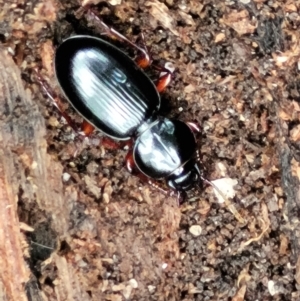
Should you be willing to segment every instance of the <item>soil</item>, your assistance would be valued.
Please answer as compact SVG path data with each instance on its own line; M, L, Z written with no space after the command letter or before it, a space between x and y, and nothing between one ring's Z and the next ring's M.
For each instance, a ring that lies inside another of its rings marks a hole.
M118 148L104 141L102 133L96 131L88 138L82 138L74 132L44 92L34 70L38 71L57 96L63 97L52 68L55 49L63 39L75 34L87 34L100 37L101 33L79 8L92 2L44 0L26 1L13 0L0 4L0 36L1 44L0 85L2 89L0 119L0 177L2 208L0 212L0 276L0 300L205 300L253 301L258 300L299 300L300 270L299 188L300 170L299 144L300 140L300 83L299 2L291 0L281 1L244 0L236 1L126 0L94 1L93 6L102 20L134 42L142 32L156 64L170 63L175 69L173 80L162 95L161 115L199 123L201 129L198 139L204 178L215 183L223 191L231 191L231 197L218 197L212 186L204 182L187 196L186 201L179 206L176 197L165 195L129 173L123 165L128 149L123 144ZM79 128L83 120L62 97L61 106ZM120 43L101 36L133 56L133 52ZM146 71L153 80L159 75L150 68Z

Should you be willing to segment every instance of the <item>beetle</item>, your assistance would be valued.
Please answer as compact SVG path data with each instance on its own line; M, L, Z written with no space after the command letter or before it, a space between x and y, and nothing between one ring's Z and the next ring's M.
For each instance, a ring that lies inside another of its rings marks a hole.
M134 139L132 152L134 166L144 175L155 180L165 179L169 187L177 191L185 191L191 188L199 176L199 170L196 166L195 157L197 143L192 129L184 122L177 120L172 120L158 115L160 104L160 96L154 84L150 79L127 54L107 41L91 36L73 36L63 41L56 50L55 61L55 73L60 86L69 102L81 116L98 129L111 138L119 140L125 140Z
M56 78L66 98L76 111L86 120L85 133L90 134L90 125L101 131L107 136L116 140L132 140L132 147L126 158L126 165L129 171L134 172L139 176L165 192L160 186L161 180L165 181L171 192L185 193L201 183L201 180L208 181L202 177L195 133L199 130L196 124L191 122L186 123L176 119L170 119L159 115L160 102L160 93L170 82L172 74L170 70L160 66L152 65L156 70L163 72L156 85L142 69L151 65L151 60L148 50L143 42L141 46L132 42L112 28L106 25L92 10L88 10L88 15L104 32L108 36L125 43L141 53L135 61L121 50L108 41L94 36L80 35L69 37L60 44L56 50L54 62ZM54 99L48 85L38 76L39 80L47 94ZM69 117L60 107L58 103L53 101L71 126L75 129Z

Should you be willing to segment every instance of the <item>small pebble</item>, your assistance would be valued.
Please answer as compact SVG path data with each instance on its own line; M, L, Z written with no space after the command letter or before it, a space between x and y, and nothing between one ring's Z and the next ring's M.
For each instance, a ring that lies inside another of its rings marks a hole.
M197 225L194 225L190 227L189 230L189 231L192 235L197 236L201 235L202 231L202 230L201 226Z

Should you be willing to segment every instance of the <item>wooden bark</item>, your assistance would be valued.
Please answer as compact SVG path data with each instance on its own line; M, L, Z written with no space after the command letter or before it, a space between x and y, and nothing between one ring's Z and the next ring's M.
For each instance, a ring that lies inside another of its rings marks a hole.
M22 235L20 229L17 213L17 208L18 196L21 186L26 183L24 160L29 159L28 144L32 144L29 139L27 130L32 129L32 124L28 123L24 118L19 118L21 110L32 110L32 105L25 93L22 84L19 71L12 60L1 47L0 76L0 86L1 90L0 99L0 108L1 112L0 127L0 195L1 202L0 211L0 276L1 282L0 289L1 300L27 300L24 288L25 283L29 280L30 273L23 256L22 251ZM32 112L28 117L32 116ZM28 127L25 126L27 122Z
M37 243L29 241L30 251L24 234L33 231L34 237L42 237L50 247L50 253L54 251L57 235L67 240L68 218L74 196L70 191L70 197L66 197L70 202L64 200L61 177L62 173L62 166L53 162L46 152L45 129L44 121L36 105L32 100L29 91L24 90L19 70L11 58L2 47L0 53L0 151L0 199L1 203L0 210L0 300L42 300L35 278L29 268L31 258L27 258L34 248L37 248ZM72 270L64 258L55 255L44 265L50 264L53 260L58 269L59 282L54 293L57 300L88 300L88 297L81 293ZM53 229L51 233L41 230L41 225L47 223L47 228ZM21 225L17 212L18 204L22 206Z

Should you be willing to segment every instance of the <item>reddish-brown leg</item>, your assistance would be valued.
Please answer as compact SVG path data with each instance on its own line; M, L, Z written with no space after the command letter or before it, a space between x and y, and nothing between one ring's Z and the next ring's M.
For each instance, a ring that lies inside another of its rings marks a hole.
M85 120L84 119L81 125L81 131L84 135L85 136L90 136L93 132L95 128L94 126L87 121Z
M34 71L36 75L37 80L47 96L48 96L52 103L57 109L61 115L66 121L69 126L73 129L75 133L81 136L89 136L94 130L94 126L89 123L85 120L82 122L81 129L78 128L72 119L65 111L61 100L43 77L38 69L34 69Z
M143 69L148 67L151 65L155 69L161 73L163 73L157 81L156 85L158 92L162 92L167 86L171 81L172 76L172 72L168 69L164 67L158 65L152 64L152 60L150 52L145 42L144 36L141 32L139 39L141 46L137 43L134 43L113 28L104 23L94 10L92 8L86 7L79 10L86 10L86 14L89 21L93 22L94 26L99 30L99 32L113 39L117 40L126 44L131 47L138 52L138 54L135 60L138 66Z
M34 69L38 81L42 88L46 94L51 100L52 104L57 108L59 112L65 119L67 123L74 131L80 137L90 137L94 130L96 128L84 119L81 125L81 128L78 128L71 118L64 110L61 100L51 88L47 82L42 76L39 71L40 70ZM132 147L132 140L121 141L117 141L108 137L104 137L101 139L101 143L105 148L113 150L122 148L126 146Z
M164 67L152 64L152 67L159 71L162 75L159 78L156 83L156 87L159 93L163 92L166 87L170 84L173 74L171 71Z
M148 67L151 63L151 58L148 51L146 47L142 46L141 48L138 44L132 42L126 37L114 29L115 28L110 27L102 21L100 17L98 16L96 11L89 7L84 7L79 10L86 10L86 15L89 22L90 20L99 31L101 35L106 35L112 39L117 40L126 44L131 47L135 50L138 51L138 55L136 59L137 64L142 68L144 68Z
M199 122L186 122L186 123L192 131L193 132L196 134L200 132L200 127L198 123Z
M101 145L103 145L106 149L115 150L124 148L126 145L129 149L132 148L133 140L131 139L124 141L118 141L106 136L104 136L101 140Z
M47 96L48 96L52 103L58 110L62 116L63 116L70 127L77 133L79 133L80 132L75 124L71 118L64 110L61 100L49 85L47 82L42 76L39 70L37 69L33 69L36 75L37 80Z
M158 65L152 63L152 61L150 51L146 44L144 35L142 32L139 39L143 50L144 48L147 54L147 62L143 64L143 57L140 58L136 60L138 64L141 68L145 68L149 66L151 63L151 67L156 70L159 71L160 75L159 78L156 83L156 87L159 93L163 92L164 89L170 84L173 74L173 72L165 67Z

